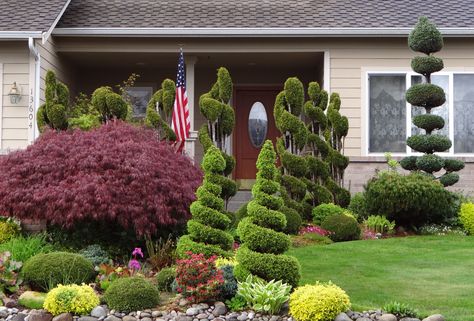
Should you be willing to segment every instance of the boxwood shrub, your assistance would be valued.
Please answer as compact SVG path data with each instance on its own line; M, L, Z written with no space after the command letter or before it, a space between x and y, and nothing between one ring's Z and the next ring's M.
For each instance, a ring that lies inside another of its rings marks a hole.
M110 308L120 311L127 311L125 312L154 308L159 302L159 293L158 289L142 277L130 277L126 278L120 278L111 283L104 295L104 299Z
M323 204L319 205L313 209L312 214L313 212L313 222L318 225L320 225L328 216L343 214L345 210L341 207L337 205L330 203L326 204Z
M356 240L360 238L361 231L359 226L355 218L351 216L343 214L333 215L328 217L322 222L321 227L326 230L330 232L329 238L335 242Z

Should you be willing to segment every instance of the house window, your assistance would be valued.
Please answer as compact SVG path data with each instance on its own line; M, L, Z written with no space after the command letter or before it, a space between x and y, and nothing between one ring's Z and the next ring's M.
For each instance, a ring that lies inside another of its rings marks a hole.
M405 91L415 84L421 83L423 79L420 74L411 73L368 73L368 152L372 154L380 154L386 152L402 154L417 153L406 146L406 140L410 135L423 134L424 130L418 128L412 124L412 117L424 113L424 108L409 106L405 99ZM474 153L474 122L470 116L474 111L474 73L439 73L432 75L431 82L443 88L446 94L446 103L439 107L433 108L431 112L444 118L445 122L445 127L432 133L447 135L451 140L454 146L445 154L450 155L470 154Z

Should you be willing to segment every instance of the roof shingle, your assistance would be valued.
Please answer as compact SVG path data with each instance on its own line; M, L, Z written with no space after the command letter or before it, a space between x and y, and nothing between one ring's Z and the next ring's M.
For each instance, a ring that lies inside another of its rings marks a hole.
M67 0L26 0L22 1L8 0L1 1L0 20L0 31L39 31L43 32L48 30L54 22L67 2Z
M58 28L220 28L394 28L413 27L419 15L426 15L442 28L474 28L474 0L311 0L191 0L73 0L58 24Z

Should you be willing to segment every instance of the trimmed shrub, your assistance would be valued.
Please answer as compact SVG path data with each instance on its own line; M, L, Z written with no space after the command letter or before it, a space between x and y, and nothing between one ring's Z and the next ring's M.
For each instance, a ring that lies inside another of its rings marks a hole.
M296 321L327 321L334 320L338 314L347 311L351 306L349 297L343 289L331 283L317 283L314 285L306 285L298 288L290 295L289 312Z
M235 219L234 226L237 227L239 222L244 218L247 217L247 208L248 202L244 204L235 212Z
M73 284L71 285L59 285L47 293L44 303L44 308L49 312L55 316L64 313L71 313L77 315L88 315L100 302L99 298L92 288L87 285L80 285Z
M343 214L345 210L341 207L337 205L329 203L330 204L322 204L314 208L312 212L313 214L313 222L317 225L321 225L321 224L326 218L330 216Z
M298 234L299 231L302 224L302 218L298 212L293 209L284 206L279 210L285 215L287 223L285 228L284 231L286 234Z
M367 208L370 213L384 213L390 221L395 220L399 226L414 226L418 227L427 224L432 224L441 223L457 215L457 201L455 195L443 188L443 185L422 174L415 173L405 176L393 171L380 173L369 181L365 188L365 192Z
M39 254L29 259L23 267L22 272L25 281L36 287L47 290L57 286L59 284L67 285L68 284L77 284L86 283L94 279L95 273L92 263L79 254L64 252L50 252L52 253Z
M121 95L115 93L111 87L104 86L99 88L94 91L91 98L91 102L94 107L100 114L103 122L114 119L126 120L128 115L128 106L126 102Z
M172 113L174 104L176 89L175 82L169 79L165 79L161 85L161 89L154 93L149 102L146 111L146 116L145 121L146 125L156 129L160 138L173 141L176 140L176 135L172 129L171 126Z
M156 277L158 290L163 291L171 292L172 290L172 285L176 277L176 268L174 267L167 267L169 268L164 268L157 273Z
M45 98L46 102L38 108L37 115L37 124L40 131L44 131L47 127L58 130L65 130L68 126L68 122L67 120L69 108L69 90L62 82L57 81L55 73L50 70L46 74L45 82L46 86L45 91Z
M159 292L152 284L142 277L129 277L125 278L120 278L111 283L104 295L105 301L111 309L128 312L131 311L137 311L154 308L159 302Z
M472 203L466 203L462 204L460 209L459 216L461 222L464 228L470 235L474 235L474 204Z
M93 244L88 246L79 252L82 256L89 260L94 266L98 266L103 263L108 263L110 260L108 253L99 245L97 244Z
M359 221L361 221L367 218L370 214L367 210L367 208L365 194L361 192L357 193L352 197L348 207L348 210L356 215Z
M361 230L355 218L344 214L340 214L338 215L332 215L324 219L321 225L322 228L330 232L329 237L332 240L336 242L343 241L348 241L360 239Z
M419 20L415 27L411 32L408 39L408 44L410 48L414 51L425 53L427 55L440 51L444 45L442 36L436 26L429 21L427 17L421 16Z
M216 255L230 256L230 253L224 253L232 250L233 239L229 232L224 231L231 225L231 220L226 214L224 207L224 200L220 197L221 193L221 186L213 182L213 178L219 175L224 170L226 163L220 151L215 147L211 145L204 156L202 163L202 167L205 173L205 177L203 183L196 192L197 200L191 204L192 219L187 224L189 235L181 238L178 242L177 249L178 254L182 259L189 252ZM206 248L203 252L202 248Z
M250 273L266 280L280 280L293 286L298 283L300 276L300 266L295 258L281 254L288 250L290 243L289 237L281 231L285 229L287 222L284 214L280 210L284 202L277 192L281 189L276 179L277 175L276 162L276 155L271 141L267 140L260 151L256 165L258 170L256 181L252 189L253 198L247 205L248 216L239 223L237 231L243 244L237 252L236 258L239 264L236 268L236 274L243 275Z
M219 268L222 272L223 277L225 282L221 285L220 294L221 299L225 299L225 300L233 298L236 295L238 286L236 278L234 276L234 266L230 265L225 265Z
M12 218L7 218L1 217L0 220L0 244L6 242L20 234L21 228L20 223L15 220Z
M27 149L12 153L0 159L0 212L20 218L45 220L50 224L70 229L83 222L101 222L107 225L119 226L126 230L134 230L137 235L151 235L166 227L175 227L186 222L189 217L189 206L195 197L194 192L201 181L201 173L187 157L176 153L169 144L159 141L153 131L118 121L112 121L96 129L86 132L78 130L67 132L46 132Z

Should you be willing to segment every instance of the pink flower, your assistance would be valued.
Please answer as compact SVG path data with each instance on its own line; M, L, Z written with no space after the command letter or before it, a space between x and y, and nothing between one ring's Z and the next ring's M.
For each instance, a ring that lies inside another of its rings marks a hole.
M140 262L139 262L135 259L131 259L129 262L128 267L133 270L136 270L137 271L141 269L141 265Z
M142 248L135 248L132 253L132 254L135 258L138 254L142 259L144 257L143 253L141 249Z

